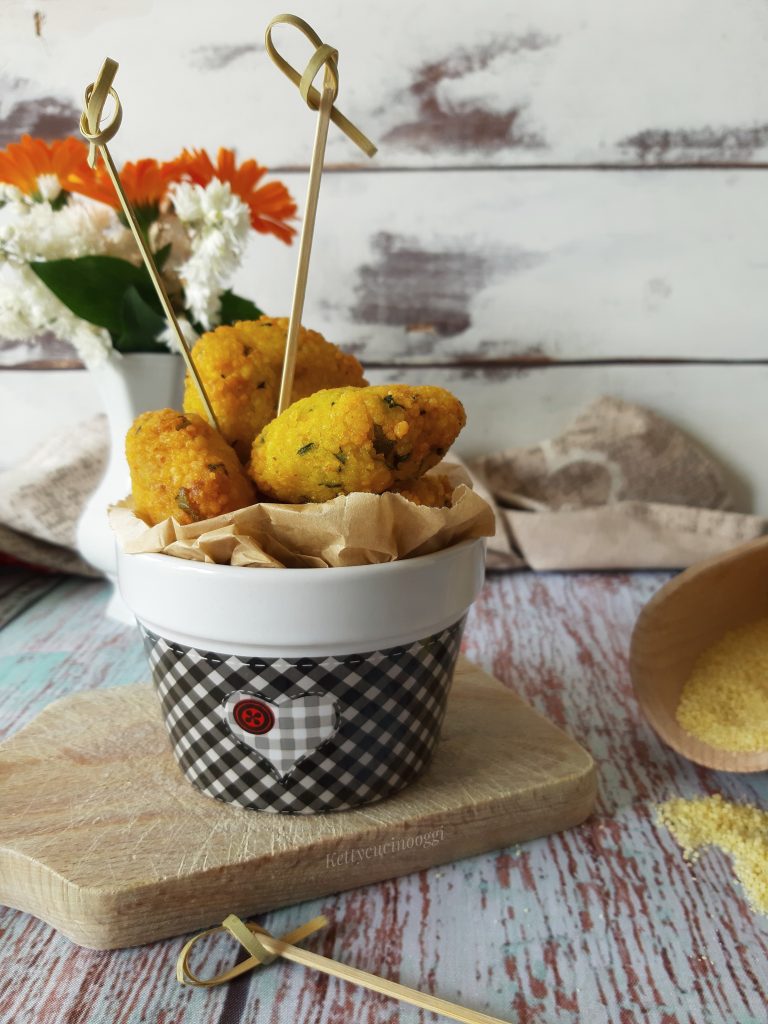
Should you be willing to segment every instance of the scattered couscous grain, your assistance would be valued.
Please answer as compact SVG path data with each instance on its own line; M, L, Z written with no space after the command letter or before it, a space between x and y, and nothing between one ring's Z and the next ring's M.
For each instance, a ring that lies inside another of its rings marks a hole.
M768 750L768 618L763 618L728 632L701 655L683 689L676 713L678 724L691 735L720 749L735 752L756 752Z
M768 812L749 805L737 804L724 800L719 794L691 800L674 799L657 806L657 818L670 832L683 849L684 857L691 862L696 860L701 849L707 846L715 846L732 857L735 874L742 885L753 910L768 915Z

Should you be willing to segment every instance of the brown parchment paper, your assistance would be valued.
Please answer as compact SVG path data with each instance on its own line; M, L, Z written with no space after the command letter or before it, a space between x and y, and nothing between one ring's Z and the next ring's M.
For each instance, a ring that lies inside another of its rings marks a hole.
M341 495L326 503L295 505L263 502L195 524L181 525L172 517L150 528L134 514L130 498L109 508L110 523L123 549L129 553L155 552L192 560L264 568L294 567L319 568L381 563L434 552L471 538L495 534L495 514L487 501L472 490L466 472L458 466L443 463L434 471L449 476L454 486L451 507L442 509L422 507L395 493Z

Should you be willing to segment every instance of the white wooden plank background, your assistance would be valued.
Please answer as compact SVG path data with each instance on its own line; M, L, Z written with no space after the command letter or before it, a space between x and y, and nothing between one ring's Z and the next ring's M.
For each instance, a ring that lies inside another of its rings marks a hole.
M763 98L768 90L768 8L759 0L710 0L650 0L638 5L608 0L533 0L479 4L471 0L415 4L406 0L366 5L349 0L295 0L286 7L311 21L323 37L340 48L343 109L383 145L376 166L499 166L550 163L764 162L768 153L768 123ZM127 110L117 154L170 156L182 146L235 143L278 166L306 164L312 117L297 118L298 97L263 55L263 28L282 5L242 0L218 0L215 7L181 0L102 0L95 5L87 0L5 0L3 7L2 99L0 133L70 127L84 88L107 53L122 62L119 89ZM350 145L333 132L328 153L331 163L362 162ZM287 30L278 42L303 68L308 50Z
M764 477L766 323L768 210L764 195L768 122L762 108L767 82L768 7L757 1L652 0L635 8L605 0L451 3L360 5L347 0L291 4L342 50L342 109L381 143L381 155L368 164L334 131L323 188L305 320L373 365L421 380L457 379L466 391L471 420L466 442L493 448L536 440L562 427L579 406L602 393L617 393L674 417L725 459L764 512L768 507ZM119 88L127 115L114 149L118 158L172 155L183 146L232 144L277 168L301 202L314 119L262 52L262 29L278 7L221 0L215 10L180 0L138 0L134 4L5 0L0 58L0 144L28 130L52 137L73 129L83 87L107 52L121 61ZM66 373L56 380L4 369L0 374L0 424L9 438L0 465L21 457L35 438L98 407L82 376ZM296 251L259 236L235 283L274 314L288 308ZM63 347L0 345L0 365L67 356ZM621 366L623 362L702 359L701 366ZM299 64L303 45L287 31L278 41ZM574 362L529 373L510 376L509 366ZM498 372L460 376L480 363ZM735 361L758 361L759 367L726 365Z
M768 181L762 171L675 171L666 172L444 171L329 175L323 183L304 320L369 362L533 360L650 359L767 359L768 351ZM297 250L266 236L255 236L235 281L238 290L254 299L273 316L289 309ZM11 346L0 352L0 360L10 365L35 356L29 346ZM284 175L294 193L303 196L305 175Z
M635 358L768 358L768 180L755 171L596 172L518 171L430 173L335 174L323 183L305 318L368 361L445 363L514 358L568 360ZM236 283L271 311L289 308L295 250L258 239Z

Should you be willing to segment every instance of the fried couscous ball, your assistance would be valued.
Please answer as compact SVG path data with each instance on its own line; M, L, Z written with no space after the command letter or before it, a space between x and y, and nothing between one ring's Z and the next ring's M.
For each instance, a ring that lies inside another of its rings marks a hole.
M193 357L214 410L222 434L236 450L242 461L247 461L253 440L260 431L276 415L289 319L264 317L256 321L243 321L230 326L221 326L202 336L193 346ZM301 327L299 334L292 397L294 402L324 388L347 386L363 387L367 384L360 364L354 356L343 352L316 332ZM187 375L183 409L205 416L205 412L194 383Z
M454 485L446 475L433 474L424 476L414 481L395 487L395 491L417 505L438 508L450 508Z
M151 526L172 516L180 523L189 524L250 505L256 500L255 491L234 450L207 422L193 413L185 414L169 409L145 412L135 420L126 437L126 455L130 471L135 514Z
M465 412L459 400L442 388L430 386L385 385L372 387L327 389L294 403L264 428L253 444L249 472L260 491L268 497L281 502L325 501L334 496L359 491L379 493L418 478L441 460L465 423Z

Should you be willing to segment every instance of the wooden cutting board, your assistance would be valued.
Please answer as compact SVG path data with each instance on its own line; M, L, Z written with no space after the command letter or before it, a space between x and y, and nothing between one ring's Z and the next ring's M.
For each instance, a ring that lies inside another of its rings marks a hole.
M0 748L0 901L43 919L83 946L108 949L145 943L219 923L230 911L246 916L444 863L572 827L589 816L596 796L596 767L586 751L473 664L463 660L456 671L442 737L429 770L419 781L389 800L357 810L312 816L287 816L239 809L203 796L185 780L173 759L155 695L149 685L135 685L73 695L56 701Z

